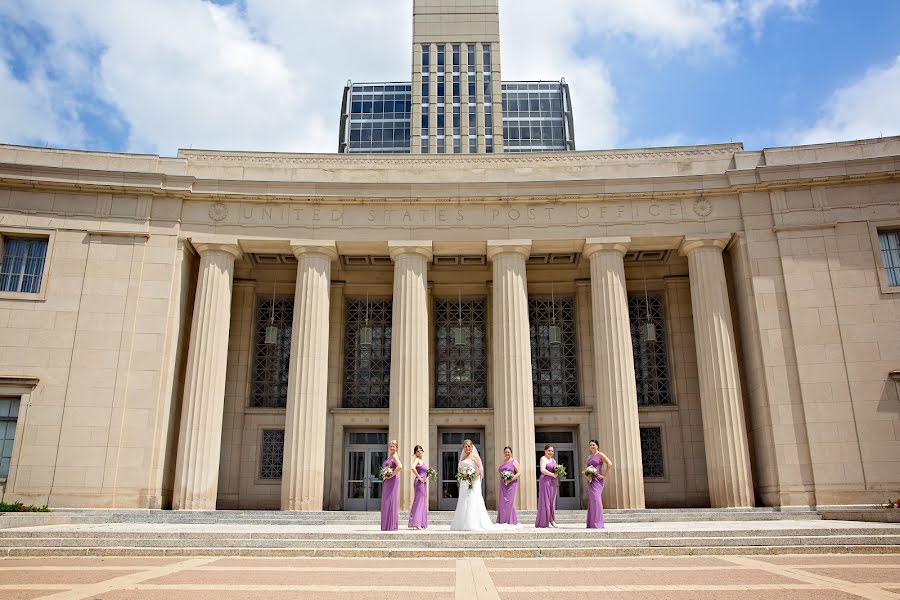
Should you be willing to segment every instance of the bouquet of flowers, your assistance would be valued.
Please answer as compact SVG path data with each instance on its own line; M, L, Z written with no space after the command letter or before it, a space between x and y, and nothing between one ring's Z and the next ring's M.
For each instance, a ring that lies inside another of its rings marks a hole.
M436 478L437 474L435 469L429 467L427 470L427 478L433 480L437 479Z
M456 478L460 483L464 482L468 483L468 486L470 490L474 488L474 482L477 477L476 469L468 466L463 466L459 467Z
M512 481L514 477L515 473L512 471L506 471L506 470L500 472L500 476L503 481L508 482Z
M590 479L592 479L599 474L597 468L593 466L588 466L583 472L584 476Z
M380 469L379 476L382 481L383 481L393 476L394 469L389 466L385 466Z
M558 464L553 470L554 474L556 474L558 479L562 479L566 477L567 473L565 468L564 465Z

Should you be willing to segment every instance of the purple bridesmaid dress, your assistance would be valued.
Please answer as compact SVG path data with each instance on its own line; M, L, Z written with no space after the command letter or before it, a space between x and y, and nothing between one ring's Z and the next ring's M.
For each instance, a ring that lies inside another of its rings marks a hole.
M413 485L414 489L414 497L409 516L408 525L409 528L419 527L420 528L427 528L428 524L427 484L415 478ZM420 463L416 468L417 476L427 480L428 473L428 469L426 465Z
M399 484L398 477L395 476L383 481L382 486L381 509L381 531L394 531L398 529L398 502ZM387 467L396 468L392 458L388 457L383 463L382 467Z
M557 487L557 480L542 473L539 482L539 488L538 507L535 525L536 528L545 528L549 527L550 522L555 522L555 514ZM557 465L556 459L551 459L544 468L548 471L552 472Z
M589 478L588 493L587 528L602 529L605 527L602 500L602 492L604 488L605 480L597 477ZM598 453L588 458L586 463L586 467L594 466L598 472L602 472L600 454Z
M519 480L510 482L507 486L501 477L499 484L498 513L497 524L509 524L514 525L518 524L515 502ZM514 473L515 469L514 461L510 460L502 464L498 469L500 473L507 471Z

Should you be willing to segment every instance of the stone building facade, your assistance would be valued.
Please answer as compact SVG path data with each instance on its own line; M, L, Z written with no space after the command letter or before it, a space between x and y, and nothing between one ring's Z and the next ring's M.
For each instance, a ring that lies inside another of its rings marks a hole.
M528 476L518 498L523 509L535 506L535 459L544 442L551 442L573 475L581 469L589 439L597 438L616 465L604 499L609 507L800 506L878 502L900 490L900 250L900 138L746 151L739 144L531 155L405 156L314 155L181 151L176 158L0 146L0 430L2 499L55 506L377 510L379 485L370 478L390 438L398 438L404 461L420 443L441 476L430 487L432 510L453 508L455 456L463 437L476 438L489 471L495 473L503 446L510 444ZM585 488L576 475L561 485L561 507L583 507ZM487 477L487 504L494 504L497 481Z

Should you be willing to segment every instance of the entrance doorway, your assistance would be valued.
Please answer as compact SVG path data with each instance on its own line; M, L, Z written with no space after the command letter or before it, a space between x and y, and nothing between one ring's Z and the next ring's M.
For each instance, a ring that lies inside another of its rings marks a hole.
M537 478L540 479L540 460L544 453L544 445L549 444L553 445L555 452L554 457L558 464L565 466L567 473L566 477L559 480L559 485L557 503L557 508L564 509L580 509L579 487L581 468L578 457L575 435L574 431L548 431L538 430L535 434L536 443L535 447L536 459Z
M387 457L388 432L383 431L353 431L347 433L345 448L345 490L343 502L344 511L380 511L382 483L379 474L382 464Z
M438 509L449 511L455 510L459 494L459 485L456 477L461 450L464 440L471 439L480 452L482 451L483 431L452 430L454 431L440 431L439 458L439 492ZM484 479L482 485L482 493L485 493Z

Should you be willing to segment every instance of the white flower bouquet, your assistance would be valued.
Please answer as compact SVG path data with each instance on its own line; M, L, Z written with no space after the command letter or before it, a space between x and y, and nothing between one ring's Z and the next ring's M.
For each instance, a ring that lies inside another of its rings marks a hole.
M383 481L393 476L394 472L393 468L389 466L385 466L380 469L379 476L382 481Z
M590 479L592 479L598 475L600 475L596 467L592 466L588 466L583 472L584 476Z
M507 471L505 470L500 472L500 476L503 481L508 482L512 481L514 477L515 473L512 471Z
M457 481L469 483L468 484L469 489L473 489L475 481L477 477L477 473L475 469L471 467L467 466L459 467L456 477Z

